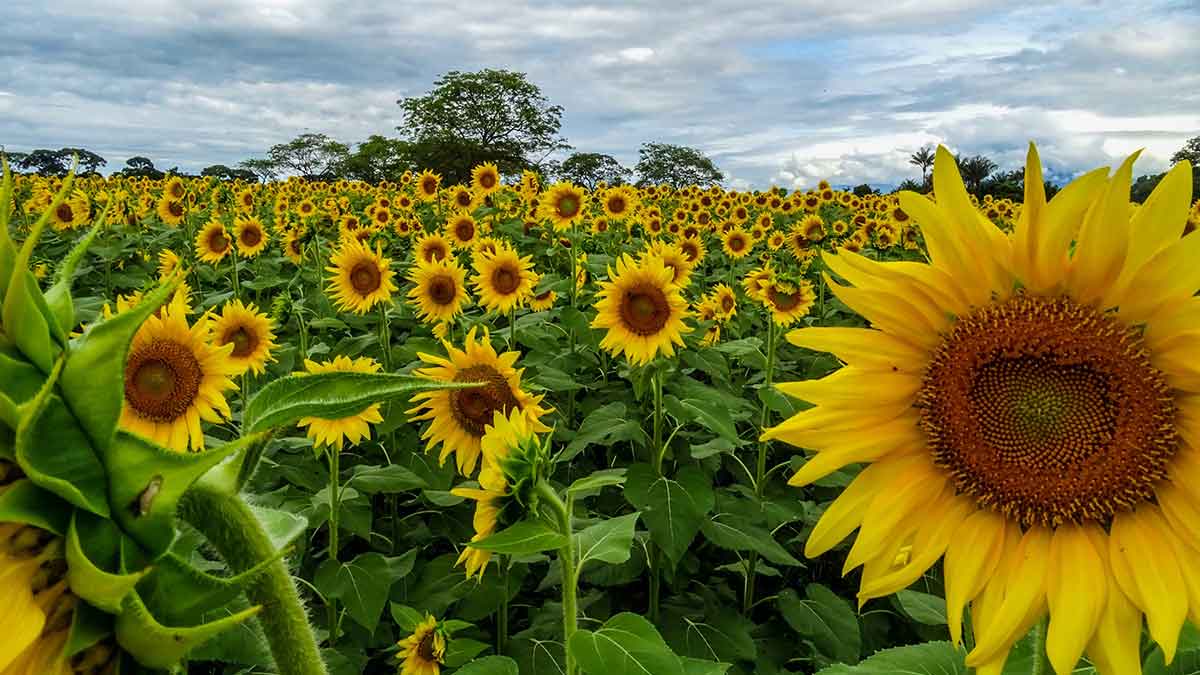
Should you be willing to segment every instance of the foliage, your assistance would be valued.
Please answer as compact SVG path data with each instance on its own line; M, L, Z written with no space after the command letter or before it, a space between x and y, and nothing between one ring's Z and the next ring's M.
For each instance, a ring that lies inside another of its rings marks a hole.
M348 179L376 183L383 181L397 181L403 173L417 167L412 158L411 144L404 140L384 137L380 135L372 135L366 140L358 144L354 151L350 153L341 161L336 170L337 175Z
M719 183L724 180L724 175L711 160L699 150L691 147L652 142L643 143L639 151L639 160L635 168L639 185L664 184L679 188L689 185L706 186Z
M570 154L557 168L556 173L560 180L567 181L593 190L598 183L602 182L609 185L617 185L625 182L632 173L629 169L622 166L616 159L609 155L598 153L577 153Z
M278 170L287 171L308 179L318 179L336 177L336 170L349 154L348 146L321 133L304 133L288 142L274 145L267 151L267 157Z

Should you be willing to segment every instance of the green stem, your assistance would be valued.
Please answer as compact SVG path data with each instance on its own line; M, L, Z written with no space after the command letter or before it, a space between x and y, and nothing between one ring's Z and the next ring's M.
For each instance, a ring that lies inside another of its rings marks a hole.
M1030 673L1032 675L1046 675L1053 672L1046 653L1046 645L1048 622L1048 618L1043 618L1034 626L1033 631L1034 643L1033 648L1034 650Z
M663 396L662 367L657 367L652 375L653 403L654 407L653 418L653 466L656 476L663 477L662 465L666 449L663 442ZM661 591L661 572L662 552L652 542L649 552L650 574L648 619L657 625L659 618Z
M392 373L392 359L390 339L390 327L388 321L386 302L380 306L379 340L382 352L382 361L385 373Z
M327 675L318 646L294 583L284 560L279 559L267 566L246 591L249 601L263 607L258 617L280 675ZM278 556L268 534L245 502L238 495L231 495L197 483L182 498L179 505L180 515L204 534L222 556L235 573L242 573Z
M516 333L515 314L515 307L510 311L509 320L510 318L509 331L509 349L515 349L515 337Z
M548 483L541 481L536 485L536 491L540 498L553 512L558 523L560 533L566 535L566 543L559 551L559 559L562 566L562 597L564 638L563 642L566 662L565 675L576 675L577 666L569 648L570 639L578 629L577 604L577 588L578 580L576 568L572 521L572 510L573 500L569 499L565 503Z
M238 300L242 299L240 288L237 249L236 245L231 245L232 268L231 273L234 291L234 297Z
M501 605L497 614L497 654L503 655L508 640L509 598L509 577L508 568L510 561L506 556L499 556L499 570L502 586L502 594Z
M769 391L773 384L773 373L776 355L777 329L773 318L768 315L767 355L764 373L764 392ZM758 552L751 552L747 565L743 599L743 613L748 613L754 605ZM765 492L767 451L770 443L760 439L758 451L754 486L756 497L761 500ZM764 432L770 419L770 408L767 404L767 399L764 395L760 417L759 434Z
M326 448L329 463L330 477L330 486L329 544L328 558L334 562L338 562L339 538L340 492L339 480L340 466L340 449L331 446ZM327 604L329 623L329 647L336 645L338 629L338 613L336 599L330 598Z
M570 245L568 252L570 263L569 296L571 309L576 308L578 291L577 286L577 254L574 247L574 239L575 225L572 223L571 234L568 238ZM576 391L572 388L568 393L568 401L565 418L565 423L568 428L573 428L573 422L576 399ZM574 359L577 338L573 328L569 328L569 349L570 359L569 363L572 370L570 374L574 376Z

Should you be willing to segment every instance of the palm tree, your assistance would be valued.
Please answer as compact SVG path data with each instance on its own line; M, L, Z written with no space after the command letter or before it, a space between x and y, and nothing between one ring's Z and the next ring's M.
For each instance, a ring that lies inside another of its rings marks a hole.
M982 183L990 174L996 170L997 166L993 161L983 155L977 155L957 159L961 175L969 190L973 193L978 193Z
M928 181L927 177L928 171L934 164L935 160L935 153L932 146L925 146L910 156L910 163L922 169L922 185L926 185Z

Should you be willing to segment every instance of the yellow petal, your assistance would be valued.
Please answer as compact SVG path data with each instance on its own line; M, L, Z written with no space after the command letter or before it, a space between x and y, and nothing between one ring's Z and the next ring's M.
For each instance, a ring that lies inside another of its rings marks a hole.
M878 462L864 469L829 506L816 524L805 545L805 555L810 558L819 556L833 548L862 523L865 509L879 492L895 481L895 476L917 462L929 462L924 458L903 458Z
M889 269L890 265L869 260L853 252L844 251L838 255L827 255L822 258L830 270L861 290L879 293L891 293L903 297L906 306L920 314L925 324L938 332L945 330L950 322L947 314L946 299L923 283L897 269Z
M1036 249L1041 237L1041 229L1044 225L1046 199L1040 159L1035 146L1031 141L1027 153L1024 177L1024 199L1020 214L1014 227L1013 244L1013 256L1014 270L1019 279L1028 279L1034 264Z
M909 373L882 373L862 370L852 367L845 367L822 379L775 384L778 390L789 396L806 401L814 405L833 405L858 408L869 407L912 401L924 383L921 376Z
M1102 168L1090 172L1072 181L1052 199L1045 209L1044 222L1038 229L1038 237L1033 254L1032 266L1028 278L1022 280L1030 291L1043 294L1056 289L1063 282L1069 248L1089 207L1107 184L1108 169Z
M944 572L948 625L953 642L957 646L961 645L963 607L981 592L995 571L1004 553L1006 521L1004 517L989 510L978 510L967 517L959 527L950 541L945 555Z
M1165 175L1135 214L1131 221L1131 235L1128 252L1122 272L1116 285L1117 290L1124 288L1140 268L1162 249L1178 241L1183 234L1188 217L1192 193L1192 168L1187 161L1178 163ZM1115 301L1108 306L1121 304Z
M1019 544L1013 552L1004 590L1004 597L992 621L976 637L977 642L974 649L967 655L966 664L971 667L990 661L1001 652L1005 651L1031 627L1044 610L1046 601L1046 576L1051 535L1049 528L1034 527L1025 532Z
M980 305L987 301L991 290L974 272L970 257L960 243L955 233L956 226L945 211L927 197L913 192L900 192L899 199L902 209L910 215L920 228L932 265L960 284L960 291L969 304Z
M1068 284L1075 297L1086 303L1102 298L1108 293L1120 274L1127 254L1130 236L1130 205L1129 198L1133 163L1139 155L1140 151L1125 160L1115 173L1101 199L1093 205L1080 230L1068 278Z
M1095 549L1091 539L1081 526L1065 525L1056 529L1051 541L1047 579L1047 596L1050 618L1046 641L1046 654L1058 675L1070 675L1096 630L1104 610L1108 588L1108 575L1100 555Z
M1102 675L1141 675L1140 645L1142 629L1142 614L1117 585L1110 583L1105 606L1095 633L1085 652ZM1093 542L1094 547L1104 563L1108 574L1112 573L1108 551L1109 537L1095 528L1090 528L1086 532Z
M788 341L799 347L831 353L848 364L870 370L895 371L915 373L923 372L926 365L927 353L882 331L856 328L816 327L794 330L787 334Z
M913 514L920 523L912 543L911 553L907 562L898 568L878 576L864 572L858 597L860 607L869 599L886 596L908 587L923 575L945 552L955 531L968 515L978 508L971 499L945 492L943 498L932 504L922 513Z
M883 330L912 345L928 352L932 350L940 341L940 337L934 327L924 321L902 295L896 294L870 291L841 285L833 281L829 275L825 274L824 279L831 291L850 308L868 320L873 326Z
M1146 616L1150 634L1162 648L1168 665L1173 659L1179 634L1187 614L1188 606L1184 583L1177 559L1164 529L1168 527L1155 506L1147 504L1138 508L1135 512L1117 515L1112 524L1110 552L1115 576L1122 589ZM1131 585L1136 589L1132 591L1126 585Z
M937 150L933 175L934 192L939 206L950 216L950 221L954 226L953 234L958 240L959 249L965 254L966 272L990 292L1003 292L1012 286L1006 278L1011 255L1008 238L1003 236L992 222L982 216L972 202L963 182L955 159L946 148L940 146ZM981 298L971 298L975 304L980 304Z
M916 530L920 522L915 516L922 510L931 508L942 494L947 482L946 473L932 466L926 458L926 462L914 462L906 472L895 474L894 489L882 491L872 501L865 514L860 531L845 561L843 575L866 561L882 553L888 542L899 539Z
M1192 233L1159 251L1145 264L1132 274L1127 291L1117 298L1121 319L1131 323L1139 323L1155 317L1163 311L1174 312L1181 308L1200 288L1200 265L1195 264L1200 257L1200 237Z
M877 461L889 456L897 456L925 452L924 444L913 421L904 417L873 430L850 434L838 434L829 445L821 448L789 479L788 484L797 487L809 484L849 464ZM785 435L783 440L805 448L808 444L796 443Z

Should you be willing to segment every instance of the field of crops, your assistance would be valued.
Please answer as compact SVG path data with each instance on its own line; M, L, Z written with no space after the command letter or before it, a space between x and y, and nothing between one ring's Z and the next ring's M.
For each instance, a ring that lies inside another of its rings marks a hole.
M446 185L428 170L385 183L7 175L0 205L0 673L322 673L648 675L923 673L1188 673L1199 661L1200 551L1200 372L1197 367L1200 202L1192 203L1190 166L1180 162L1143 205L1129 204L1130 163L1085 174L1048 201L1032 148L1023 204L969 195L948 152L939 151L929 194L857 195L822 185L808 192L544 184L530 171L506 184L493 165L476 166L470 185Z

